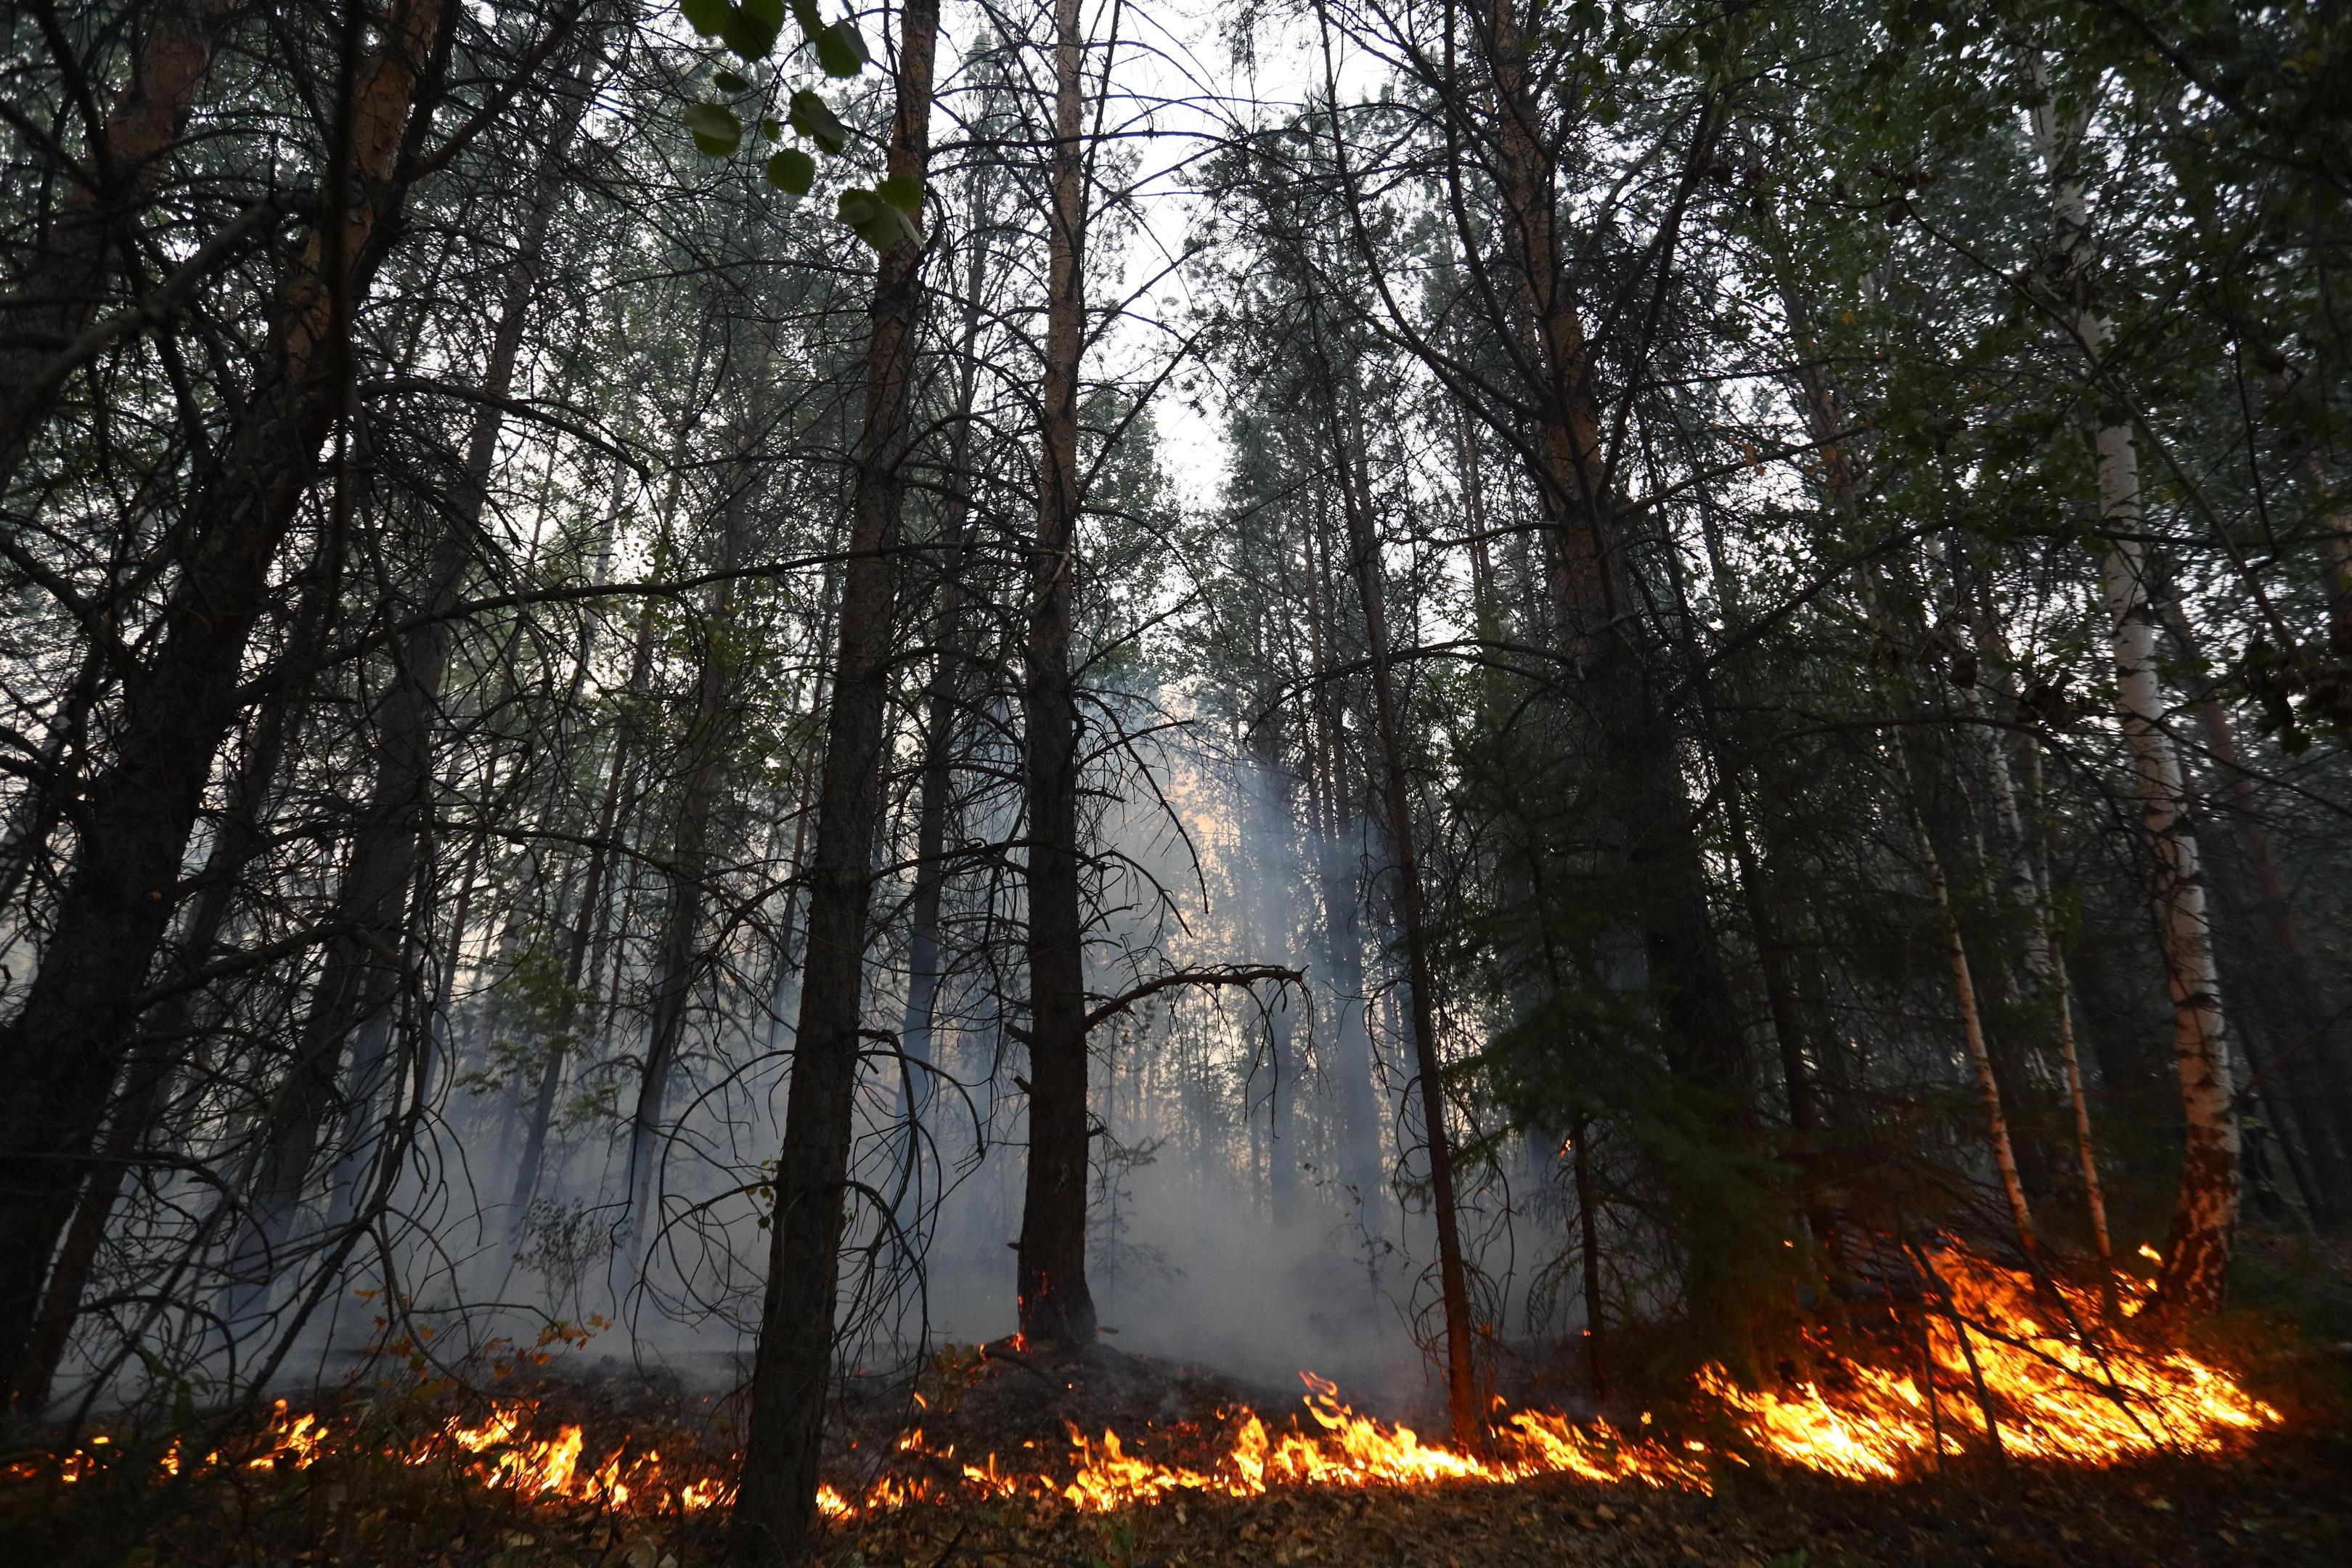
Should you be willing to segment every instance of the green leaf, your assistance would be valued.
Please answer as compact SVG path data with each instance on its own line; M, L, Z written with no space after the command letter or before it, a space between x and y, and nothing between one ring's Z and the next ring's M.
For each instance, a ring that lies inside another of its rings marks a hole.
M811 189L816 170L814 160L807 153L797 149L785 149L772 154L765 163L766 177L771 184L793 196L804 196Z
M749 61L765 58L774 47L781 28L783 12L782 0L742 0L731 9L728 26L720 34L728 47Z
M781 120L772 117L761 119L760 123L761 135L764 141L772 142L781 140L783 134L783 125Z
M905 212L870 190L855 187L842 192L837 202L837 215L860 238L879 252L900 241L919 243L921 237Z
M828 76L839 79L855 78L870 60L870 56L853 22L845 18L815 35L814 40L820 65Z
M712 79L713 85L720 90L728 92L741 92L751 85L750 79L734 71L723 68L715 72Z
M684 122L691 133L697 148L707 156L724 157L735 152L741 141L741 124L732 110L720 103L696 103L687 107L683 113Z
M827 154L838 154L847 143L847 130L820 96L812 90L803 89L793 95L789 107L790 123L795 132L814 142Z
M791 0L792 13L804 38L814 41L826 27L815 0Z
M923 192L920 181L912 176L898 176L879 181L874 188L874 194L911 217L919 211Z
M680 0L680 11L684 17L698 35L710 37L721 37L732 16L733 8L728 0Z

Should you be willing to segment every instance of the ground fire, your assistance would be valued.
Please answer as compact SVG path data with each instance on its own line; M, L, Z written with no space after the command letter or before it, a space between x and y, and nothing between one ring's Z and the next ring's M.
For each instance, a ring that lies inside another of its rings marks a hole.
M961 1458L916 1427L896 1439L896 1463L863 1484L824 1484L819 1510L835 1521L871 1517L919 1502L1014 1500L1105 1514L1192 1497L1252 1498L1286 1490L1508 1484L1547 1475L1706 1494L1714 1464L1786 1463L1854 1481L1896 1481L1971 1451L2066 1466L2102 1466L2159 1453L2219 1453L2284 1419L2226 1371L2179 1349L2151 1349L2129 1333L2100 1329L2096 1291L2053 1284L1947 1247L1928 1262L1946 1297L1923 1321L1926 1368L1838 1360L1825 1337L1820 1347L1828 1373L1765 1391L1740 1387L1718 1366L1698 1373L1678 1426L1728 1432L1727 1441L1640 1436L1654 1424L1645 1413L1633 1431L1538 1410L1497 1408L1485 1453L1465 1452L1349 1409L1332 1383L1306 1372L1301 1411L1226 1410L1222 1433L1199 1455L1154 1458L1142 1451L1168 1435L1067 1430L1067 1449L1057 1465L1033 1452ZM617 1515L690 1514L729 1503L735 1484L730 1466L706 1458L680 1465L631 1438L592 1448L580 1425L556 1421L540 1401L497 1401L473 1420L453 1415L396 1453L411 1466L446 1466L475 1484L548 1505L586 1505ZM174 1446L159 1462L174 1476L194 1464L261 1470L306 1469L350 1440L349 1423L280 1403L251 1443L193 1461ZM102 1436L67 1457L56 1478L73 1485L109 1464L116 1447ZM2145 1285L2122 1285L2123 1312L2135 1317L2148 1299Z

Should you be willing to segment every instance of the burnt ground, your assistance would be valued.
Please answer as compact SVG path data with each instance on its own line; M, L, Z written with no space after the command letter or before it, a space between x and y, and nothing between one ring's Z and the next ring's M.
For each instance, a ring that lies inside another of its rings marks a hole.
M2154 1565L2352 1563L2352 1436L2341 1422L2305 1407L2289 1428L2221 1458L2164 1458L2101 1471L1955 1462L1941 1474L1900 1486L1847 1484L1785 1466L1718 1466L1714 1496L1548 1478L1513 1485L1300 1491L1244 1500L1195 1495L1110 1516L1081 1514L1055 1500L919 1503L830 1528L824 1542L826 1568L1188 1568L1197 1564L1469 1568L1706 1564L1806 1568L1866 1564ZM444 1389L344 1396L355 1439L311 1467L231 1468L192 1484L134 1485L135 1464L75 1486L0 1482L0 1567L255 1568L330 1563L387 1568L699 1568L719 1562L724 1516L617 1517L586 1505L542 1506L434 1466L404 1465L383 1457L404 1435L431 1431L451 1406ZM1067 1470L1067 1426L1119 1430L1130 1451L1201 1467L1223 1450L1234 1407L1297 1411L1297 1391L1248 1387L1197 1369L1112 1352L1046 1363L998 1348L987 1359L950 1352L922 1379L923 1410L897 1398L855 1400L841 1428L835 1468L844 1490L856 1490L885 1455L893 1475L953 1477L963 1459L993 1451L1009 1468ZM614 1374L500 1385L499 1398L537 1397L541 1436L561 1421L585 1426L592 1456L621 1442L656 1445L676 1469L724 1472L733 1443L723 1404ZM897 1453L901 1419L911 1411L923 1427L928 1456Z

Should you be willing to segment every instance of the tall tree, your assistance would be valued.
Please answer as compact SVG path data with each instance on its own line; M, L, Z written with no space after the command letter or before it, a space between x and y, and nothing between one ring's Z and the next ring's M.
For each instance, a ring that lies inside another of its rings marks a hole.
M728 1551L745 1568L803 1557L814 1518L834 1343L839 1260L863 1031L863 972L892 643L898 628L895 578L911 439L911 395L923 302L921 240L909 235L883 249L877 272L865 364L864 421L855 454L856 491L840 600L834 681L810 864L806 951L783 1140L776 1171L771 1252L751 1390L747 1443ZM896 97L888 146L888 177L920 188L928 177L939 8L935 0L912 0L900 10Z
M2185 1134L2181 1174L2165 1251L2162 1295L2181 1309L2210 1311L2221 1301L2233 1242L2241 1193L2241 1131L2198 845L2191 830L2184 773L2167 722L2170 706L2159 674L2136 443L2128 423L2103 416L2093 433L2102 549L2100 581L2109 619L2117 710L2140 801L2143 837L2153 868L2152 896L2172 1012ZM2083 151L2085 120L2063 121L2036 55L2031 68L2038 92L2031 110L2036 144L2051 184L2057 255L2068 287L2064 318L2102 407L2115 400L2105 321L2095 300L2091 217L2075 164Z
M1089 1141L1087 1023L1078 821L1080 731L1071 653L1078 522L1083 499L1078 451L1079 373L1084 333L1086 208L1082 144L1082 42L1078 0L1055 0L1054 131L1049 167L1049 247L1036 535L1030 563L1024 747L1029 996L1028 1163L1017 1261L1021 1331L1039 1346L1087 1345L1096 1338L1096 1311L1085 1272Z

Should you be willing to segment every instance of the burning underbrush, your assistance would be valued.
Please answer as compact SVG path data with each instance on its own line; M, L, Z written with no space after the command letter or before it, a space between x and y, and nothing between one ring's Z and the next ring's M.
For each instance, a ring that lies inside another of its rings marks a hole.
M1915 1258L1923 1294L1819 1331L1772 1387L1750 1388L1710 1366L1679 1401L1612 1421L1498 1405L1483 1446L1462 1448L1350 1409L1333 1384L1307 1373L1304 1398L1247 1388L1202 1372L1109 1352L1045 1358L1013 1342L940 1352L908 1398L852 1400L820 1501L843 1541L919 1542L930 1561L965 1531L1109 1531L1072 1561L1132 1557L1138 1518L1165 1513L1178 1532L1262 1502L1281 1510L1319 1496L1380 1499L1607 1486L1618 1502L1570 1512L1592 1526L1802 1476L1878 1489L2021 1462L2045 1477L2234 1457L2285 1418L2216 1361L2149 1341L2138 1321L2146 1292L2126 1280L2114 1315L2092 1291L2048 1282L1949 1248ZM649 1568L713 1553L734 1482L729 1406L618 1379L542 1379L482 1397L448 1380L345 1391L302 1407L281 1402L257 1423L206 1428L183 1408L174 1436L106 1435L7 1467L0 1524L74 1515L133 1537L152 1562L529 1560L544 1546L559 1559Z

